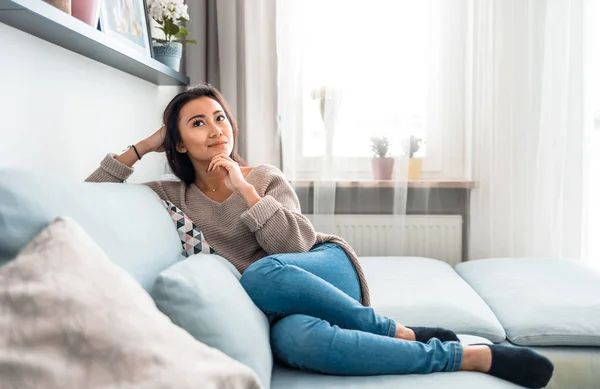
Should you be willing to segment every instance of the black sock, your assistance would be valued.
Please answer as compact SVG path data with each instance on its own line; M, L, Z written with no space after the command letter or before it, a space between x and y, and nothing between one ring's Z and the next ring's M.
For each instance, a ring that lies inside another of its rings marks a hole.
M492 356L492 360L491 367L488 373L494 376L528 388L535 389L543 388L547 385L553 374L554 366L550 360L528 348L499 345L485 345L491 348Z
M442 328L436 327L406 327L412 330L415 334L416 340L420 342L425 343L431 339L436 338L443 342L450 341L459 341L459 339L453 331Z

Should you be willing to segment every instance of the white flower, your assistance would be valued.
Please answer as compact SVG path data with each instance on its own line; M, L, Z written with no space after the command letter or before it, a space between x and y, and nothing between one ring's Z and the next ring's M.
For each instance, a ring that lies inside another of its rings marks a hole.
M181 18L189 21L188 7L183 0L149 0L148 5L148 12L151 18L158 21L161 21L165 19L169 19L176 21Z

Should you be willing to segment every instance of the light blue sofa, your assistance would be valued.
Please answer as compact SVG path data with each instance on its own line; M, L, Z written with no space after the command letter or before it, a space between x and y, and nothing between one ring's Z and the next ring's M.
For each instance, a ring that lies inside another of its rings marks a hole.
M29 172L0 170L0 266L15 257L18 251L57 216L68 216L76 220L105 251L114 263L122 267L152 295L159 309L199 340L222 351L254 369L265 388L283 389L306 388L475 388L506 389L519 387L484 374L465 372L394 376L343 377L309 373L281 366L272 360L269 343L269 330L266 318L252 303L239 284L239 273L225 260L215 255L200 255L186 259L182 257L179 239L171 220L157 196L148 188L138 185L84 183L37 175ZM575 268L575 278L568 278L573 269L563 262L553 265L557 272L539 275L541 264L522 260L489 260L464 263L454 269L440 261L423 258L361 258L372 292L373 305L379 312L407 325L431 325L447 327L459 333L464 343L484 342L532 344L555 362L555 374L549 388L600 388L600 275L591 273L585 276ZM543 297L549 295L561 304L552 305ZM578 292L568 291L579 286L586 289ZM556 275L566 279L556 284ZM543 309L537 310L535 304L543 304ZM570 343L576 346L550 346Z

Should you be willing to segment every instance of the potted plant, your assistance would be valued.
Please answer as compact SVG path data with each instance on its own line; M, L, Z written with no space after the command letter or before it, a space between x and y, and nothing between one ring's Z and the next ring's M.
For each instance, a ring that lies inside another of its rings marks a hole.
M160 26L158 28L164 32L164 38L152 38L153 42L154 58L177 71L179 71L183 48L183 44L188 43L198 43L194 40L185 39L190 33L186 27L176 24L177 22L182 23L189 21L189 16L187 10L187 6L183 0L149 0L148 7L149 16Z
M408 180L418 180L420 179L422 163L422 159L415 157L415 153L419 151L423 140L414 136L411 136L410 140L409 163L409 167Z
M100 14L102 0L72 0L72 15L76 18L91 26L95 29L98 25L98 22Z
M372 160L372 171L375 180L391 180L393 175L394 159L388 156L390 145L389 138L385 137L372 137L371 140L372 143L371 148L374 154L374 158Z
M72 10L71 0L43 0L47 3L53 6L70 15Z

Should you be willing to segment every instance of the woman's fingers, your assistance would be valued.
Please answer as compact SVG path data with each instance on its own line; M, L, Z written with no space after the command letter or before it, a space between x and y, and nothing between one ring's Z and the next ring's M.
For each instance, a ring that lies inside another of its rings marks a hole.
M209 164L206 171L209 172L210 172L214 169L216 162L217 162L222 159L218 157L220 156L219 155L214 157L213 158Z
M220 167L224 169L228 172L233 168L233 166L231 162L223 160L219 160L219 161L214 162L212 170L214 170Z
M222 166L225 167L225 166L229 167L231 166L231 162L226 160L227 159L220 158L212 161L208 171L214 171L218 166Z
M220 154L219 154L214 157L213 158L209 164L208 169L207 167L207 172L214 170L216 162L221 161L227 161L231 163L235 163L234 161L229 158L226 154L222 153Z

